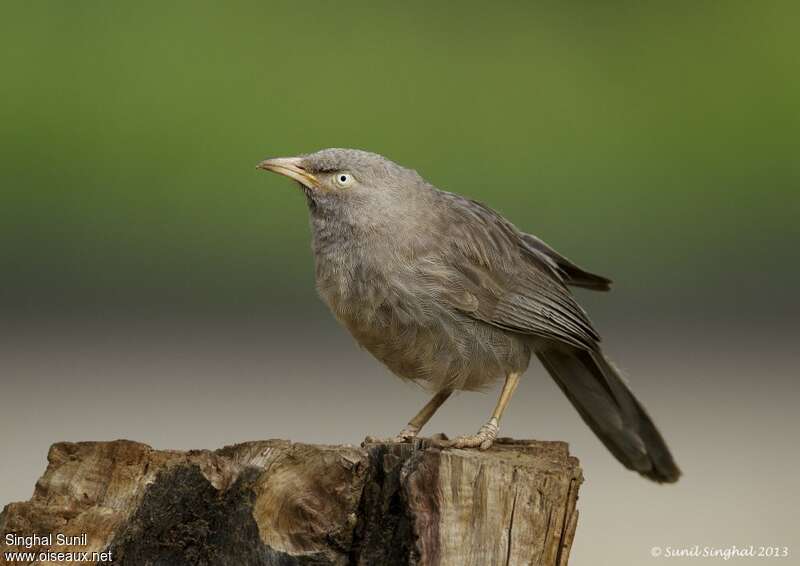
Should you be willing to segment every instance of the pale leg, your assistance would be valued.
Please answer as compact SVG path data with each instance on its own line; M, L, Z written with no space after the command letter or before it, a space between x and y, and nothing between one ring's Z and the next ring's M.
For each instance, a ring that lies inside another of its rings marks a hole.
M489 421L480 428L479 432L475 435L463 436L453 440L449 445L456 448L463 448L478 447L482 450L489 449L497 436L500 419L510 400L520 380L520 374L512 373L507 376L495 409Z
M453 393L450 389L435 394L427 404L411 419L407 425L394 439L397 443L413 439L434 414L449 397Z

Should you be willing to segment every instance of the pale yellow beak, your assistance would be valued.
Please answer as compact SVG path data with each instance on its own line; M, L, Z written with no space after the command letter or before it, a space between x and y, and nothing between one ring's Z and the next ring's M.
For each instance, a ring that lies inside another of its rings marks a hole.
M256 168L274 172L288 177L297 181L308 188L319 188L319 182L315 176L303 168L302 163L302 158L293 157L287 158L276 158L264 160L257 165Z

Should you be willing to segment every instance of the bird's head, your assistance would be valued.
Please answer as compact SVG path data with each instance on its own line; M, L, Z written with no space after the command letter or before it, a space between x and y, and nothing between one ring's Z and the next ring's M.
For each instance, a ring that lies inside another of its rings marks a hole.
M354 149L331 148L299 156L267 159L258 164L257 168L281 174L298 182L305 192L311 202L364 204L385 202L409 196L409 192L424 183L415 171L405 168L378 154Z

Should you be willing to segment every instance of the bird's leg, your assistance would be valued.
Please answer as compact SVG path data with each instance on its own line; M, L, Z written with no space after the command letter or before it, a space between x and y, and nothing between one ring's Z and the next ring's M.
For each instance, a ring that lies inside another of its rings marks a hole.
M452 390L444 390L435 394L428 402L409 422L406 426L394 439L397 442L403 442L415 438L421 429L430 419L433 415L449 397L452 393Z
M515 390L520 380L520 374L516 373L512 373L507 376L499 398L491 417L487 423L482 426L476 435L463 436L454 440L450 443L450 447L461 448L479 447L482 451L488 449L493 443L497 435L499 427L499 421Z

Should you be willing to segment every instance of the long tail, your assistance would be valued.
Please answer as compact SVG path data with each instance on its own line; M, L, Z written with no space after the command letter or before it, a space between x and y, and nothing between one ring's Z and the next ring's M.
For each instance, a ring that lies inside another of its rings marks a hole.
M558 345L553 345L536 352L538 357L575 407L583 419L618 460L625 466L656 482L676 482L681 473L661 435L641 404L635 397L617 371L599 350L594 352Z

